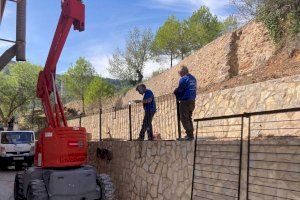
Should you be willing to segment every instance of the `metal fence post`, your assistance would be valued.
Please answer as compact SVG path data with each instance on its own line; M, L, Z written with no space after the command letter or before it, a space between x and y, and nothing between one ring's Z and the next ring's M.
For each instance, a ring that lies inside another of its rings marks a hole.
M194 187L195 173L196 161L197 145L198 131L199 125L199 121L197 121L196 124L196 132L194 146L194 151L193 166L193 170L192 175L193 173L192 180L191 196L191 200L193 200L194 191L193 193Z
M176 103L177 111L177 119L178 133L178 137L179 139L182 138L181 133L181 129L180 116L179 105L180 107L180 103L177 99Z
M80 113L79 118L79 127L83 126L82 125L82 115Z
M132 141L132 116L131 118L132 111L132 107L130 103L129 105L129 140Z
M244 137L243 139L244 135L244 116L242 116L241 119L241 126L240 143L240 155L239 160L240 158L239 165L239 171L238 188L238 200L240 200L241 196L241 180L242 172L243 156L243 147Z
M114 115L113 119L116 119L116 115L117 109L116 107L113 107L114 111Z
M247 147L247 177L246 184L247 182L246 193L246 199L248 200L249 198L249 184L250 168L250 157L251 145L250 147L251 143L251 115L249 115L248 128L248 139L247 144L248 142Z
M100 108L99 111L99 138L101 142L102 140L102 108Z

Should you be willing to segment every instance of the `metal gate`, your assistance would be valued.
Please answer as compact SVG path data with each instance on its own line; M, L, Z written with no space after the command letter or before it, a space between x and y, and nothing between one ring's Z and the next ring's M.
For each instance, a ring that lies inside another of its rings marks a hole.
M195 143L194 165L193 174L191 200L199 200L206 199L217 200L230 200L234 199L259 200L300 200L300 108L286 109L248 113L237 115L226 116L207 118L195 120L197 125L197 131Z
M300 144L300 114L299 109L289 109L287 110L283 110L253 113L248 117L248 152L247 185L247 195L246 199L253 200L300 200Z
M240 199L241 166L242 162L241 158L242 154L243 142L242 144L244 118L240 115L229 116L212 118L208 118L197 120L197 132L196 136L195 147L192 194L192 199L195 200L197 199L226 200Z

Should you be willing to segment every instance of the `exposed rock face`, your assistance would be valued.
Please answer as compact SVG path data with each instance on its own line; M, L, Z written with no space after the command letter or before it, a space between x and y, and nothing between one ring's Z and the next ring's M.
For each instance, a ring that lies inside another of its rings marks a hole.
M203 88L218 83L223 82L237 75L242 75L258 69L266 65L275 52L275 46L268 36L268 32L261 23L252 22L244 27L232 33L229 33L217 39L186 58L176 66L161 74L160 74L145 82L146 85L153 90L156 96L172 93L178 83L179 78L177 72L180 68L180 66L185 65L189 67L190 71L197 79L199 84L198 87ZM134 89L128 92L123 99L123 104L127 104L129 100L140 98Z
M252 22L232 33L229 33L218 38L214 41L187 57L176 66L160 74L145 82L146 85L153 90L156 96L161 96L167 94L172 94L173 90L177 87L179 77L177 73L181 65L187 65L192 73L198 80L199 93L203 93L222 90L223 89L235 87L293 75L300 74L300 34L293 40L287 41L284 48L278 50L268 35L268 30L260 23ZM132 88L124 97L113 99L105 103L104 107L119 107L126 106L130 100L139 99L142 97ZM91 108L87 108L89 114L98 112L98 105ZM80 110L81 104L69 106Z

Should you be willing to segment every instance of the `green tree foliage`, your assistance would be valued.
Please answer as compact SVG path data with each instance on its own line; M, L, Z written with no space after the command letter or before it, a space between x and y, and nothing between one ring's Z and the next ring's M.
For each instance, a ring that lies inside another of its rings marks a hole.
M147 29L143 31L139 29L135 28L134 30L130 31L129 35L126 41L126 46L124 50L117 49L113 56L109 60L109 64L108 71L112 76L121 80L130 82L133 85L142 82L144 75L143 77L144 68L146 63L151 57L151 45L153 41L153 35L151 30Z
M179 55L178 55L181 59L182 60L191 53L192 49L191 41L189 33L189 28L187 23L185 22L181 22L180 24L180 28L178 38L178 51Z
M188 19L181 22L174 16L170 16L162 26L158 30L155 37L152 48L154 55L161 57L165 56L169 56L171 63L171 68L173 65L173 60L177 58L183 59L192 52L198 49L212 41L221 34L224 29L233 26L233 21L226 20L226 24L219 22L218 18L210 12L209 8L202 6L200 9L193 13L193 15Z
M296 35L296 34L300 32L300 0L233 0L233 2L236 6L241 14L247 17L253 17L265 24L269 31L270 35L276 43L280 43L284 38L288 37L292 37Z
M258 6L257 15L257 19L263 22L267 27L271 36L276 43L280 42L285 35L293 35L300 32L300 0L284 0L286 1L278 0L265 0Z
M69 68L67 72L62 76L63 83L67 93L77 99L82 101L82 112L85 113L85 94L87 90L88 87L96 74L94 69L90 62L85 59L81 57L76 62L75 66Z
M233 15L231 15L225 19L222 24L222 32L224 33L228 33L234 31L238 28L238 23L239 25L237 17Z
M102 106L103 99L104 100L110 98L114 96L116 90L114 86L106 81L102 78L98 76L95 76L92 81L87 88L87 90L85 94L86 102L88 104L96 104Z
M0 102L0 119L5 127L7 124L10 119L16 112L20 112L28 109L30 103L36 100L36 86L39 72L42 68L27 62L23 62L21 63L17 63L9 66L9 71L5 73L0 71L0 95L1 93Z
M173 65L173 60L178 56L179 52L180 45L179 42L184 36L180 37L181 29L181 25L178 19L174 16L170 16L166 21L163 26L160 27L157 32L152 46L152 49L155 55L160 56L169 56L170 58L170 62L171 68ZM182 41L182 47L188 46L183 44L183 39Z
M189 41L192 50L196 50L200 48L209 43L219 36L222 30L222 25L219 21L216 15L214 15L210 12L209 8L205 6L201 6L201 8L195 12L193 14L186 22L189 30L188 29L189 35Z

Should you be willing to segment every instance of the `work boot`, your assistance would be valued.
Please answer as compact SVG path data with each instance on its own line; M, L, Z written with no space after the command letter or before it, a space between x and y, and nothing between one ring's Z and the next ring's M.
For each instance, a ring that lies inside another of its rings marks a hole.
M194 137L185 136L184 138L177 138L178 141L190 141L194 140Z
M186 136L185 139L186 141L190 141L194 140L194 137Z
M139 137L140 138L138 138L133 141L144 141L144 139Z

